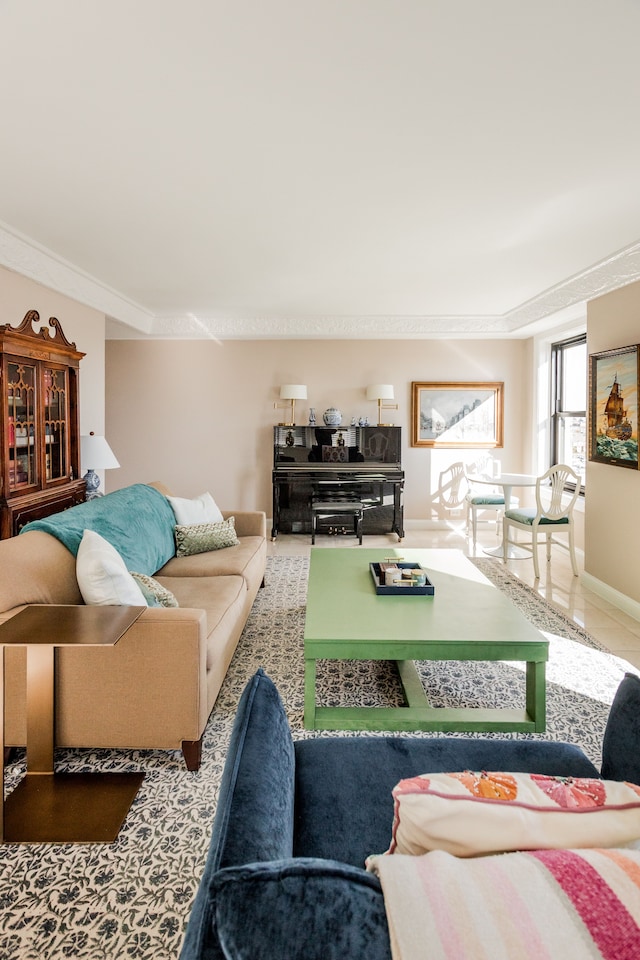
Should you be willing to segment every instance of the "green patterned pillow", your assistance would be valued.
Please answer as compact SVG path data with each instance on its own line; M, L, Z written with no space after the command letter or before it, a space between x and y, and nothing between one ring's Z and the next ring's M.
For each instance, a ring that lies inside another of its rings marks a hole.
M182 557L220 549L239 544L235 529L235 517L230 517L220 522L185 525L176 525L174 529L176 545L176 557Z
M132 572L131 575L139 586L149 606L179 607L177 600L173 593L149 575Z

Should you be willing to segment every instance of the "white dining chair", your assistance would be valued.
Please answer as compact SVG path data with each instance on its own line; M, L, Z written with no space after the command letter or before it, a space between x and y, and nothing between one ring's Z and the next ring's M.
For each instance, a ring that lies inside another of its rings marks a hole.
M477 532L478 522L496 522L496 535L499 535L499 523L505 503L504 494L496 488L492 487L482 489L479 484L474 486L473 474L468 472L467 475L468 491L465 498L467 507L467 529L469 525L469 518L471 518L472 536L473 545L475 548L477 541ZM494 515L488 518L484 516L487 511Z
M486 457L477 463L467 466L466 471L467 491L465 499L467 507L467 532L471 521L473 547L477 546L477 530L479 522L496 523L496 537L500 534L502 516L505 505L504 491L497 486L488 486L484 483L474 482L479 474L488 477L497 477L496 465L499 469L499 462L490 457ZM519 501L515 498L512 502L513 506L518 506Z
M548 563L551 558L551 543L568 548L574 576L578 576L578 572L575 551L573 510L581 489L581 478L570 466L563 464L556 464L537 478L535 490L536 506L532 508L514 508L506 510L503 519L503 559L506 564L509 544L514 544L532 553L535 577L539 580L538 545L538 534L541 528L546 540L546 553ZM513 539L513 532L517 530L527 531L532 539L528 542ZM557 539L556 534L567 533L567 542ZM575 485L573 491L566 491L567 482Z

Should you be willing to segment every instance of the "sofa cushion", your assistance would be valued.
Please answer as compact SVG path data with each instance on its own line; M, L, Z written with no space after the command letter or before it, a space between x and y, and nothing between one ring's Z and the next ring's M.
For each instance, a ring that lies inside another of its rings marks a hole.
M78 549L76 560L76 576L85 604L98 605L121 605L148 606L147 602L139 586L128 571L122 558L116 549L106 540L93 530L85 530Z
M394 956L445 960L472 960L498 958L505 960L604 960L640 957L640 901L637 878L640 872L640 852L633 850L544 850L462 859L437 850L419 857L378 857L373 865L380 875Z
M186 557L174 557L157 572L156 576L182 577L213 576L232 574L243 576L250 583L261 580L264 573L266 550L266 543L263 537L252 536L241 538L239 544L220 551L211 551Z
M177 607L179 604L174 594L155 579L149 575L137 573L132 571L131 575L140 588L149 606Z
M550 777L546 775L524 773L463 771L419 776L401 780L394 789L394 817L388 854L406 854L414 856L438 849L459 857L465 857L519 850L623 846L640 838L640 788L625 783L592 778Z
M222 514L210 493L206 492L195 498L189 499L166 495L174 513L176 525L186 525L206 523L216 523L223 520Z
M301 859L252 864L219 871L213 878L212 886L215 897L215 921L226 960L271 960L275 957L300 960L390 960L391 954L385 908L379 882L369 874L338 862Z
M326 737L296 741L296 830L294 844L294 855L338 860L361 867L369 854L388 849L394 813L392 791L398 780L427 772L472 769L503 769L563 776L598 777L598 771L579 748L573 745L538 740L449 737Z
M174 532L176 547L176 557L182 557L200 554L205 552L218 550L236 545L240 542L235 532L234 517L214 523L204 523L185 525L175 525Z
M206 662L207 671L213 668L219 651L224 650L231 637L235 635L239 619L247 602L247 595L244 580L237 576L222 576L215 578L196 577L192 578L159 578L158 582L175 597L180 608L203 609L206 615L207 635L208 639Z

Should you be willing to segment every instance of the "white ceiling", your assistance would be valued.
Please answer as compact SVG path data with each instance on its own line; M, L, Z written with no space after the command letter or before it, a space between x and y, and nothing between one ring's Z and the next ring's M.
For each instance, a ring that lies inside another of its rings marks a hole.
M109 336L318 337L523 336L602 293L640 277L640 147L638 50L640 7L638 0L273 0L0 0L0 262L100 309L110 317Z

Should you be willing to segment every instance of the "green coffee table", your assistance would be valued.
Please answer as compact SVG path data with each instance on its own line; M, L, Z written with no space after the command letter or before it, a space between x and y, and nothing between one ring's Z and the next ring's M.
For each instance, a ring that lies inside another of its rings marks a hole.
M494 731L540 732L545 731L545 665L548 658L548 641L517 609L500 590L493 586L459 550L374 550L357 548L312 548L304 640L305 672L304 726L309 729L383 730ZM522 709L448 708L430 706L414 664L415 660L525 661L526 665L526 692ZM395 660L404 689L407 707L316 707L316 660ZM435 596L377 596L368 564L395 557L422 564L435 587Z

